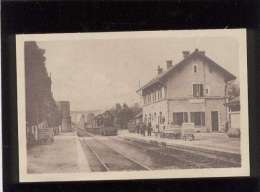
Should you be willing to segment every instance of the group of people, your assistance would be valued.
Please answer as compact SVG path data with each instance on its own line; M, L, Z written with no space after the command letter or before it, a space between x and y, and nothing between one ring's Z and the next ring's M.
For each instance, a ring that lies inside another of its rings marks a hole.
M146 132L148 136L151 136L152 131L152 127L151 122L148 122L147 125L145 123L141 122L137 124L136 127L136 131L137 133L142 135L145 136L146 136Z

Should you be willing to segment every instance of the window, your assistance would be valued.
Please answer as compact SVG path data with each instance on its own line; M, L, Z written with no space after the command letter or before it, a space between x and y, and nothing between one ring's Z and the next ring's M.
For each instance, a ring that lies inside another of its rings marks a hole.
M175 125L182 126L182 123L187 122L188 122L188 113L186 112L174 112L173 115L173 124Z
M207 86L204 86L204 95L208 95L206 96L210 95L210 89L209 85L205 85Z
M167 88L165 87L164 86L163 91L162 97L165 98L166 98L167 92Z
M158 99L159 101L162 97L162 89L159 89L158 92Z
M197 65L195 63L193 66L193 72L196 73L197 71Z
M199 127L201 126L205 126L205 112L191 112L190 115L191 118L191 122L193 122L195 126Z
M152 102L151 101L151 95L149 93L148 98L148 103Z
M162 124L165 122L165 118L162 116L162 112L160 112L159 115L158 119L159 117L159 123Z
M193 96L196 97L203 97L203 84L193 84Z

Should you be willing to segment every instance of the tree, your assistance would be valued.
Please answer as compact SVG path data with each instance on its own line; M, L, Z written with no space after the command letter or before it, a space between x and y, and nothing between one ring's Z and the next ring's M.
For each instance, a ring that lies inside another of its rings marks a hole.
M123 129L127 129L127 125L129 121L132 117L132 112L130 108L129 108L127 104L126 105L124 102L123 107L121 114L122 126Z
M136 116L136 115L142 111L142 109L138 103L134 103L134 105L130 108L132 112L132 117Z
M29 126L37 124L47 120L49 126L56 126L61 123L61 120L58 109L51 90L51 83L52 85L51 79L48 75L47 68L46 70L45 62L46 58L44 56L45 50L39 48L35 41L28 41L24 43L25 59L25 78L26 100L26 121Z
M114 116L114 123L115 125L119 125L119 127L123 129L127 129L128 125L127 127L129 121L134 118L134 116L138 114L141 110L141 108L138 103L135 103L133 106L129 107L125 102L122 106L120 103L116 103L115 107L110 109L110 113Z
M227 86L227 95L232 99L236 97L240 96L240 91L239 82L233 81L231 81Z

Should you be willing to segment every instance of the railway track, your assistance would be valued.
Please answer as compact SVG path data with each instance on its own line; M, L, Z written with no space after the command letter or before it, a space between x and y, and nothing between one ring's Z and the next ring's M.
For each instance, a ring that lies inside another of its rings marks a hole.
M203 166L196 163L194 163L193 160L186 158L182 158L184 157L177 154L170 154L158 148L152 147L148 147L145 145L141 145L132 141L130 141L122 139L118 139L112 138L114 141L119 142L124 142L128 144L133 147L137 148L142 151L146 154L150 156L154 161L154 163L157 165L153 165L153 169L179 169L196 168L200 168Z
M130 147L132 147L139 150L140 152L149 156L153 159L154 163L150 164L144 163L148 165L147 167L137 162L144 162L139 157L134 157L135 160L131 159L133 158L125 157L131 161L141 165L145 170L167 169L176 169L199 168L216 168L237 167L241 166L241 160L239 154L232 154L224 152L219 152L190 147L174 145L169 146L165 144L156 142L151 143L140 140L132 139L128 139L117 137L109 137L109 140L113 140L115 142L119 145L126 144ZM101 143L104 147L111 150L124 156L125 151L115 151L115 147L111 148L110 144L98 140L97 142ZM94 149L92 153L96 156L100 156L98 151ZM115 168L111 168L105 164L108 168L102 168L108 171ZM98 161L105 162L101 157L97 157ZM90 150L93 150L93 146L89 146ZM93 134L89 134L94 140ZM117 160L114 161L117 162Z
M84 145L88 147L88 148L95 157L96 158L100 165L102 170L107 171L113 171L134 170L150 170L150 168L137 161L114 149L107 145L103 142L93 137L89 138L91 139L83 139L82 141Z
M237 155L232 155L224 153L218 153L206 151L195 149L186 148L186 147L183 148L179 146L159 146L157 142L156 146L153 142L153 144L141 141L132 140L128 140L121 138L116 138L118 139L112 138L115 140L120 140L120 142L126 142L131 145L137 147L141 149L145 152L147 152L155 154L162 156L166 158L172 158L172 161L175 161L175 165L180 168L208 168L237 167L241 166L240 159Z

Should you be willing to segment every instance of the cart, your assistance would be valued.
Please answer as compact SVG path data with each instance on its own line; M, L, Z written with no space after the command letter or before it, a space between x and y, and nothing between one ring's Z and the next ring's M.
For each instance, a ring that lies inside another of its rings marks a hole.
M168 128L170 129L166 129L161 132L160 137L165 138L176 139L180 139L181 137L181 128Z
M192 141L190 140L195 140L195 130L194 123L183 123L182 126L181 131L181 135L182 139L186 141L187 140Z

